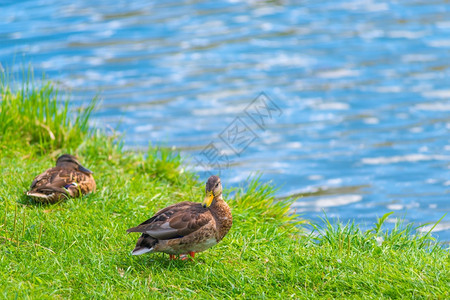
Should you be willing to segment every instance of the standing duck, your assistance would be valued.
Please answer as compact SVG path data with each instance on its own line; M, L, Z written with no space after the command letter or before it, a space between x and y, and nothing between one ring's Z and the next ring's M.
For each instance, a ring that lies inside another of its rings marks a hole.
M176 256L181 254L183 258L187 258L187 254L194 258L195 253L204 251L220 242L230 229L232 225L232 217L230 208L226 202L222 199L222 185L218 176L211 176L206 183L206 194L203 203L185 202L181 202L167 207L159 211L151 218L139 225L127 230L128 233L133 232L143 233L138 240L135 248L132 252L133 255L138 255L149 252L163 252L169 254L171 259L176 259Z
M76 197L87 194L95 190L96 184L92 174L93 172L82 166L74 156L67 154L62 154L57 160L56 167L48 169L43 173L37 176L32 183L30 189L26 194L36 201L43 203L55 203L69 197Z

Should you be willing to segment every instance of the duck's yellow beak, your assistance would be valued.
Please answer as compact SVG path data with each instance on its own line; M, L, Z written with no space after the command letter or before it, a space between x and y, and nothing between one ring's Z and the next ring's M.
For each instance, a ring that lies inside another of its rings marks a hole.
M214 195L212 191L208 191L210 192L207 192L203 202L202 204L205 208L210 206L214 198Z

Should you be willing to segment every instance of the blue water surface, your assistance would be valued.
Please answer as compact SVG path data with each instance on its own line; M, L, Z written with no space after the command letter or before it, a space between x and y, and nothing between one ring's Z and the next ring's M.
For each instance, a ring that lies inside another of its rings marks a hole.
M302 195L292 208L315 221L326 213L330 218L339 217L342 221L356 220L364 229L389 210L396 213L388 220L392 226L400 217L418 225L437 220L450 209L450 6L444 1L377 1L373 0L337 1L141 1L72 1L38 0L34 1L0 1L0 63L3 68L19 73L29 63L38 75L43 72L64 90L71 93L74 105L81 105L98 94L103 101L94 118L94 126L116 129L126 134L125 143L128 148L144 149L150 144L176 147L186 158L186 167L199 172L202 180L212 173L220 173L226 187L245 184L249 175L262 171L262 181L272 181L279 189L277 196ZM450 220L448 216L434 230L442 240L450 240Z

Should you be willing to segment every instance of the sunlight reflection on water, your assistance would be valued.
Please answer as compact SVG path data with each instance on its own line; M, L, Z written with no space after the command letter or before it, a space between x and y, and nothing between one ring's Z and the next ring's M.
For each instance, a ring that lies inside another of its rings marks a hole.
M103 101L92 125L102 126L106 124L126 133L125 141L128 148L145 148L148 143L175 146L192 162L210 142L220 142L219 136L236 117L243 116L243 111L263 90L281 108L282 115L273 119L264 130L250 126L258 136L239 156L222 143L221 152L231 157L230 167L221 173L226 186L242 184L250 175L262 170L262 180L272 180L280 189L277 196L302 195L294 207L302 210L306 218L318 219L324 209L329 216L370 225L378 217L391 210L398 212L396 216L420 223L435 221L449 211L450 145L450 93L449 89L450 9L444 2L408 1L392 3L388 1L304 1L299 5L289 1L167 2L119 1L112 5L110 1L77 1L6 1L1 5L0 60L2 66L20 72L21 62L34 66L38 75L42 70L62 88L71 92L77 106L100 92ZM450 231L445 220L436 230L441 237L450 240ZM203 180L209 173L197 167Z

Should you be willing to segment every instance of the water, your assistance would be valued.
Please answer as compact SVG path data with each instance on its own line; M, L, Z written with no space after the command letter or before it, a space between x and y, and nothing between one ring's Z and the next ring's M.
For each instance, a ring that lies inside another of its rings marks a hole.
M3 67L17 71L30 63L38 74L44 72L72 95L75 105L80 105L99 92L103 101L94 121L96 126L116 128L125 134L128 148L144 148L150 143L176 147L187 157L191 168L200 172L202 179L219 170L213 166L221 158L221 175L225 186L243 185L249 175L262 170L262 181L271 181L280 188L278 196L303 195L293 207L307 218L316 220L326 212L329 217L345 221L353 219L367 227L385 213L395 211L391 224L399 217L418 224L436 221L450 209L450 7L443 1L321 1L236 1L209 3L205 1L114 1L0 1L0 61ZM245 109L263 90L277 108L261 128L245 113ZM447 216L434 232L443 240L450 240L450 220ZM242 139L233 141L232 133L243 128L242 121L250 128ZM213 163L210 171L197 163Z

